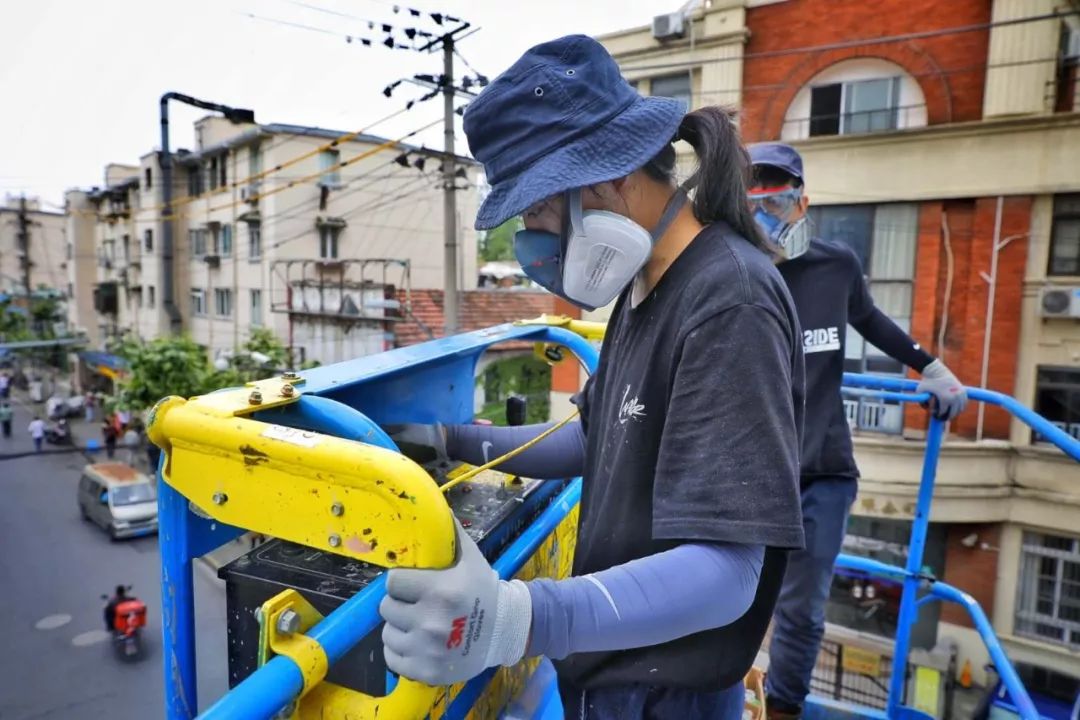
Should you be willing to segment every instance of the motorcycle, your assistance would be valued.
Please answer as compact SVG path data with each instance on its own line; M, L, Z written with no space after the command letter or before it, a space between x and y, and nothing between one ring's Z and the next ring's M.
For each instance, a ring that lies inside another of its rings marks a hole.
M142 628L146 626L146 604L134 597L126 597L115 605L112 632L112 641L114 649L121 660L134 661L141 657L143 650L141 635ZM110 598L106 595L101 595L102 599L109 602Z
M69 445L72 441L70 427L65 419L60 419L55 425L47 427L45 438L48 443L55 445Z

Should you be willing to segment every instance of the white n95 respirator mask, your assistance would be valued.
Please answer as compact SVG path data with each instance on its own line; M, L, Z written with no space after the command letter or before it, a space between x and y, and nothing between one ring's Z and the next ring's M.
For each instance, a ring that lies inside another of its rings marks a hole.
M565 193L565 210L569 216L563 234L527 229L516 232L514 242L515 256L528 277L545 289L586 310L594 310L611 302L630 284L649 258L654 243L667 229L687 199L685 188L679 187L669 201L656 227L650 232L625 216L605 210L583 210L580 188Z

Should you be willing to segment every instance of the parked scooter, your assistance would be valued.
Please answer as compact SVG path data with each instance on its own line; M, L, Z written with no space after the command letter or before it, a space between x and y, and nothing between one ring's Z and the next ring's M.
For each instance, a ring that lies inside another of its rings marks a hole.
M138 660L142 656L143 650L141 635L142 628L146 626L146 604L127 593L132 587L118 586L116 595L111 598L105 594L100 597L107 602L106 611L106 618L110 618L111 607L111 629L113 646L121 660L132 661Z

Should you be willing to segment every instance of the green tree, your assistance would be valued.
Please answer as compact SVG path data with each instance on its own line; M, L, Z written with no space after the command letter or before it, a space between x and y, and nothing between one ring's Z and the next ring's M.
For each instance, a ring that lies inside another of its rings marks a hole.
M476 417L488 420L497 425L506 425L505 401L510 394L526 397L527 402L526 423L540 423L549 421L550 410L551 366L537 358L530 355L507 358L491 363L476 379L476 384L484 389L484 405L476 413Z
M485 232L481 242L480 258L485 262L498 261L513 261L515 257L513 251L513 241L515 233L524 227L520 217L515 217L505 222L501 225Z
M134 336L127 336L114 347L114 352L127 362L128 370L125 379L121 382L115 405L124 409L141 410L148 408L160 399L169 395L188 397L202 394L207 390L212 373L205 349L186 336L157 338L148 342Z
M26 316L17 309L10 297L0 302L0 339L9 342L29 339L29 332L27 328Z
M134 336L127 336L110 347L110 351L123 358L129 366L126 378L121 382L118 394L108 406L140 411L150 407L161 398L170 395L189 397L205 394L223 388L240 386L248 382L272 377L283 369L287 355L286 348L271 331L257 327L224 369L218 370L212 364L205 349L186 336L157 338L148 342ZM260 362L250 356L257 352L268 357L267 362Z
M228 367L223 370L213 370L207 382L209 389L238 386L248 382L269 378L285 369L288 353L284 344L267 328L254 328L249 338L238 350L231 359ZM269 359L263 361L252 356L256 353Z

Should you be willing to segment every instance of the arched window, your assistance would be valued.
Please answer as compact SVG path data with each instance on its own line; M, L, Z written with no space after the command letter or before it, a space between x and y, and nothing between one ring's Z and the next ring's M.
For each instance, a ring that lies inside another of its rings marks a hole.
M855 134L887 131L925 126L927 122L926 101L918 82L899 65L879 58L856 58L837 63L825 69L813 78L796 94L787 110L781 134L782 140L795 140L818 136Z

